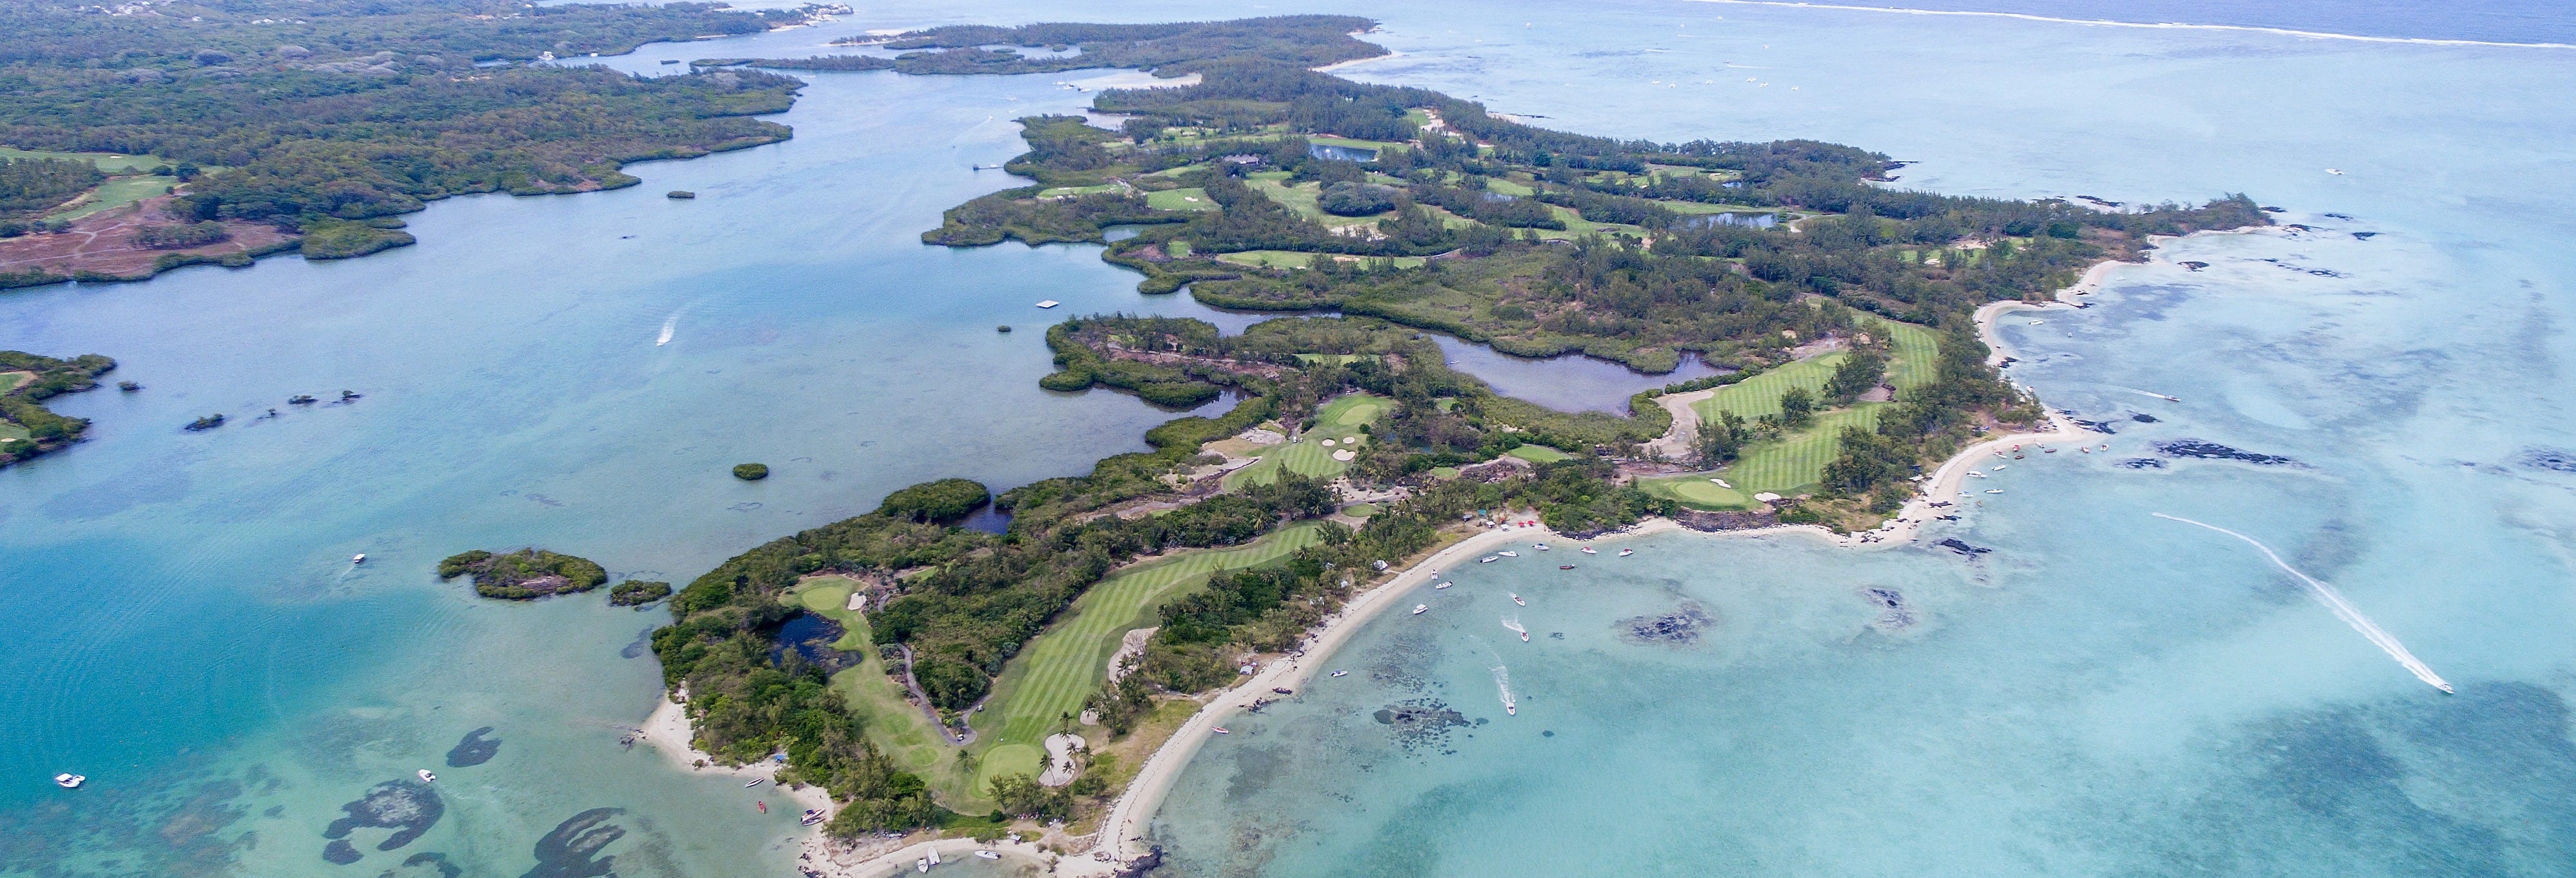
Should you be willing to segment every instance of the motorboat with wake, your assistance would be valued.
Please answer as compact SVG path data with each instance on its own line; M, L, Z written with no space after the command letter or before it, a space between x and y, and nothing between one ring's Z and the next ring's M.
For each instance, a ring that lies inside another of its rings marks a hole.
M363 564L366 558L366 554L360 553L353 556L351 564Z
M1618 557L1626 557L1634 554L1634 549L1623 549L1618 553Z
M66 789L78 789L86 780L86 776L67 772L57 774L54 778L54 782L60 787Z
M1517 605L1522 606L1526 606L1526 602L1521 597L1515 593L1510 593L1510 599Z

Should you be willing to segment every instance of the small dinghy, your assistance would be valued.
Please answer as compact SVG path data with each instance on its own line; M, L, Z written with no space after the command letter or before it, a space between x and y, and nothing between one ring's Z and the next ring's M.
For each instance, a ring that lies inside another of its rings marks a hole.
M1497 556L1505 558L1514 558L1518 557L1517 552L1506 550L1497 553Z
M1230 734L1230 730L1220 726L1221 727L1214 727L1213 732L1217 734Z
M929 871L929 864L927 858L916 860L916 867L918 872L925 873Z
M1598 554L1597 550L1588 546L1584 546L1579 549L1580 552L1584 554L1591 555Z
M425 782L436 782L436 776L427 769L421 769L416 772L419 778Z
M1570 570L1575 569L1575 565L1569 564L1564 564L1559 567L1560 570Z
M1498 560L1498 556L1487 556L1479 559L1479 563L1491 563Z
M1545 544L1534 544L1533 548L1538 551L1549 551L1550 547Z
M1426 612L1428 608L1426 604L1416 604L1418 605L1411 610L1411 614L1418 615Z
M86 780L86 776L70 773L59 773L54 778L54 782L60 787L66 789L78 789Z
M744 784L744 788L750 788L758 786L767 780L764 778L755 778Z
M2005 492L2001 489L1989 489L1984 492L1987 494L2001 494Z
M1626 557L1634 554L1634 549L1622 549L1618 554L1619 557Z
M1336 678L1344 676L1348 673L1347 670L1335 670L1328 676Z
M927 861L929 865L935 866L941 864L941 860L938 852L935 847L928 851Z
M1435 585L1435 590L1442 590L1450 588L1455 584L1452 582L1443 581Z
M353 564L361 564L365 561L366 555L362 553L353 556L352 561Z
M980 858L988 860L996 860L1000 859L1000 855L996 852L989 850L977 850L973 854Z
M1510 596L1511 600L1517 605L1522 606L1526 606L1526 602L1521 597L1515 593L1511 593Z

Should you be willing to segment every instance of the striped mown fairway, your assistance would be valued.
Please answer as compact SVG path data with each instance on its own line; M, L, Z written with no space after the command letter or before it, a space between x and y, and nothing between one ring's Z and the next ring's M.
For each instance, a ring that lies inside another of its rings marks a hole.
M1652 494L1673 498L1699 509L1750 509L1757 505L1750 495L1765 491L1790 496L1815 489L1825 466L1839 455L1839 436L1846 427L1874 429L1886 403L1862 402L1817 415L1814 424L1794 434L1748 447L1737 462L1716 474L1734 486L1732 491L1707 482L1710 473L1639 479L1636 486ZM1713 419L1721 409L1749 420L1779 411L1778 400L1790 387L1804 387L1818 394L1847 354L1837 352L1789 364L1726 387L1692 407L1703 420ZM1929 383L1937 374L1937 335L1924 327L1858 314L1870 332L1886 334L1892 350L1886 381L1900 392Z
M1085 591L1068 611L1010 662L997 682L990 706L973 721L987 742L974 785L980 792L994 776L1010 773L1036 774L1043 770L1043 739L1060 728L1067 714L1079 715L1086 700L1104 681L1108 663L1127 631L1153 624L1160 605L1205 583L1216 572L1268 564L1320 541L1320 523L1295 524L1243 546L1189 551L1124 570Z
M1928 383L1936 376L1938 361L1937 334L1926 328L1867 315L1861 315L1870 332L1886 334L1890 342L1891 361L1886 375L1888 383L1901 392Z
M1767 491L1789 496L1809 489L1821 478L1823 468L1839 455L1839 436L1846 426L1874 430L1883 403L1864 403L1817 416L1811 427L1773 442L1760 444L1725 471L1727 480L1746 493Z
M1834 352L1783 365L1720 389L1708 399L1696 403L1692 407L1704 423L1715 421L1719 410L1730 411L1747 421L1780 412L1779 400L1791 387L1802 387L1819 396L1836 367L1847 355L1841 352Z

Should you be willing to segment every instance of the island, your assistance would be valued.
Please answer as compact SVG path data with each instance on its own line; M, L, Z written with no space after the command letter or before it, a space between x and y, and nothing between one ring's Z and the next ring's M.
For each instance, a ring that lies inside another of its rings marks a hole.
M350 258L413 243L399 216L453 195L493 192L534 195L596 191L640 183L619 168L635 161L686 158L785 140L788 127L752 117L787 110L801 81L744 70L638 78L599 67L552 64L560 56L626 52L643 43L751 33L812 21L828 7L742 11L707 3L528 5L494 0L423 0L399 4L310 3L281 0L164 4L136 13L55 0L0 7L0 32L12 34L9 125L0 149L0 289L68 281L138 280L186 264L245 266L262 255L293 251L312 259Z
M468 575L477 594L484 597L507 600L529 600L591 590L606 582L609 576L599 564L586 559L531 547L499 554L482 550L467 551L442 559L436 571L441 580ZM618 596L612 589L612 601Z
M1663 529L1799 528L1855 545L1889 540L1946 506L1961 456L2024 436L2072 442L2084 435L2000 375L1983 328L2000 309L2053 305L2165 237L2270 224L2249 197L2144 206L1947 196L1889 186L1887 155L1816 141L1655 143L1544 130L1431 90L1351 82L1311 68L1382 55L1361 17L1287 16L1213 23L940 28L865 41L896 56L700 60L700 69L886 70L927 76L1137 66L1170 84L1100 92L1093 108L1126 117L1114 130L1071 115L1021 118L1028 151L1003 167L1030 182L950 208L923 241L953 247L1084 241L1140 276L1139 291L1282 315L1229 336L1198 320L1088 314L1049 327L1047 390L1122 392L1177 412L1232 397L1223 414L1180 416L1146 433L1147 451L1104 458L1091 472L1002 490L955 478L895 491L876 511L761 544L688 583L669 599L673 623L652 636L689 758L739 765L787 752L778 780L828 793L826 834L859 845L814 847L818 863L898 856L874 835L928 829L984 840L1022 833L1082 874L1107 874L1143 854L1133 840L1173 772L1221 714L1297 684L1281 655L1325 653L1399 591L1508 538L1592 539ZM1660 375L1695 357L1717 373L1635 395L1624 414L1559 412L1508 396L1447 365L1434 333L1525 356L1584 354ZM828 652L787 646L812 643L813 616L839 627ZM987 504L1009 522L1000 534L964 525Z
M65 360L19 351L0 350L0 468L62 448L83 438L90 424L87 419L59 416L43 405L43 401L59 394L91 390L97 386L96 377L115 368L115 360L94 353Z

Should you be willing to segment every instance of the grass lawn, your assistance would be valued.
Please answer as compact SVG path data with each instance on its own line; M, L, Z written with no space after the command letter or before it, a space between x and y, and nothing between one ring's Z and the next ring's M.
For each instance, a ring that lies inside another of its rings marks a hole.
M1720 389L1709 398L1694 404L1693 408L1703 423L1715 421L1720 410L1731 411L1748 421L1779 412L1779 398L1793 387L1802 387L1818 395L1846 354L1837 352L1789 363Z
M36 379L36 373L29 371L0 372L0 394L4 394L15 389L19 386Z
M1203 188L1191 187L1158 191L1147 193L1146 200L1151 207L1162 210L1211 211L1220 209L1218 205L1207 196Z
M7 443L0 443L11 445L30 441L31 433L21 425L5 420L0 420L0 439L12 440Z
M919 774L939 789L943 802L954 804L978 799L955 766L954 748L942 742L943 732L906 698L902 686L887 675L886 665L876 654L865 614L846 608L857 583L843 576L819 576L806 579L781 597L782 602L804 608L843 624L845 635L833 648L863 654L862 664L832 675L831 686L862 720L867 738L902 769Z
M1218 254L1214 257L1220 261L1253 267L1288 270L1308 268L1316 254L1292 251L1272 250L1254 250ZM1390 259L1395 266L1401 268L1419 268L1426 260L1422 257L1369 257L1361 261L1373 261L1379 259Z
M1504 453L1516 457L1535 463L1548 463L1572 459L1572 455L1548 446L1525 444Z
M1710 481L1708 473L1691 475L1637 479L1636 486L1647 493L1676 499L1693 508L1716 510L1749 509L1755 505L1751 492L1722 487Z
M1366 393L1352 393L1328 402L1318 413L1316 427L1305 434L1302 441L1269 446L1254 463L1245 466L1225 476L1224 487L1231 489L1247 484L1271 484L1282 469L1314 478L1330 478L1348 470L1349 463L1332 459L1333 452L1367 442L1359 427L1373 422L1388 409L1391 401ZM1346 445L1341 439L1358 437L1360 442ZM1328 448L1320 443L1330 438L1337 444Z
M169 163L155 156L96 152L63 152L0 147L0 159L83 159L91 161L101 172L111 174L134 174L145 173L158 166Z
M1839 454L1839 435L1846 426L1873 430L1886 403L1864 403L1819 415L1810 427L1772 442L1755 445L1721 476L1745 492L1769 491L1788 496L1810 490L1821 477L1823 468Z
M174 178L143 175L110 178L68 209L49 215L45 219L73 220L150 198L168 194L175 184Z
M1931 330L1920 326L1888 320L1867 314L1858 314L1868 325L1868 330L1874 334L1884 334L1890 340L1891 360L1887 373L1888 383L1901 391L1927 384L1936 377L1938 358L1937 335Z
M1128 631L1155 623L1161 605L1205 583L1213 573L1275 562L1320 541L1320 526L1312 522L1289 526L1244 546L1188 551L1130 567L1093 586L1075 601L1068 614L1031 642L1003 671L988 709L977 716L976 725L989 743L980 757L975 787L981 791L992 777L1010 773L1036 774L1043 770L1043 739L1063 726L1065 715L1081 713L1083 703L1104 681L1109 660Z

